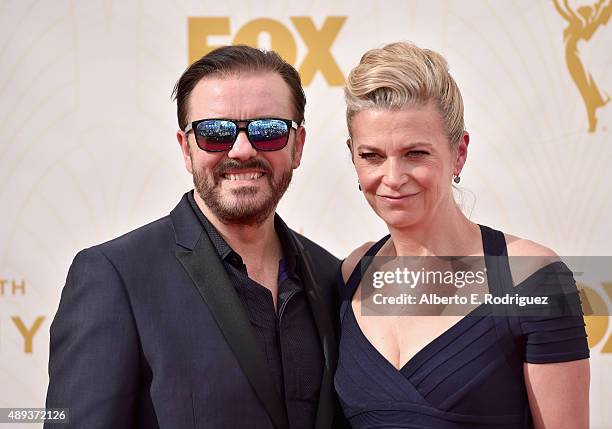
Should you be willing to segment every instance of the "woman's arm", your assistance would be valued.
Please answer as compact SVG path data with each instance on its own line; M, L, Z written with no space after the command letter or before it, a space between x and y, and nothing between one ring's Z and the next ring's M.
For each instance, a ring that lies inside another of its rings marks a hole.
M525 363L523 368L527 391L535 429L589 429L589 392L590 372L588 359L574 361L542 364Z
M577 352L575 360L568 360L564 362L546 362L549 351L545 349L546 344L559 344L554 340L563 340L564 336L556 336L561 331L583 329L583 320L579 323L571 318L562 323L560 319L551 319L560 331L549 331L545 328L546 318L524 318L524 326L529 334L537 337L532 345L528 340L526 355L528 362L524 363L523 370L531 412L535 429L589 429L589 385L590 379L589 360L584 358L588 356L586 341L581 345L577 344L576 330L569 338L566 352L572 351ZM559 260L559 256L552 250L540 244L506 234L509 255L523 257L511 259L511 270L515 285L518 284L532 273L544 268L549 264ZM559 277L567 279L568 272L559 272ZM547 363L528 363L534 360ZM587 337L583 330L580 335ZM554 353L558 353L562 350L558 349Z

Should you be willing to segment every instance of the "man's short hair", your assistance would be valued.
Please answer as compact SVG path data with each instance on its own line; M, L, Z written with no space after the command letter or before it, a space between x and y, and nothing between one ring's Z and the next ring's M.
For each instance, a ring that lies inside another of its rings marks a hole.
M278 73L291 90L295 117L285 119L292 119L299 123L303 122L306 100L299 74L295 68L284 60L275 51L264 51L244 45L234 45L217 48L190 65L181 76L174 88L172 96L177 102L177 109L178 125L182 131L187 125L189 97L195 86L201 79L212 76L217 77L227 77L241 73L264 73L269 72ZM235 119L249 119L247 118L231 118Z

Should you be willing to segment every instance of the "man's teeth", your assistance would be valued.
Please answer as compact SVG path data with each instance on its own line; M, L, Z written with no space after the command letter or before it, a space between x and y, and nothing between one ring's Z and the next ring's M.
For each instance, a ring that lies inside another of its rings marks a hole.
M231 180L253 180L257 179L263 175L263 173L259 172L251 172L253 173L232 174L225 174L225 178Z

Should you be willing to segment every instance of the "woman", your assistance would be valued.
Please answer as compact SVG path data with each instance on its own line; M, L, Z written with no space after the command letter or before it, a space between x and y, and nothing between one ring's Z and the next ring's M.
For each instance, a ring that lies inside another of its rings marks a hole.
M437 53L406 43L395 43L366 53L349 77L346 92L349 146L361 190L375 213L386 222L390 234L375 244L367 243L354 251L342 265L344 300L341 311L340 359L334 382L345 413L354 428L588 428L589 354L582 315L571 315L498 317L485 311L474 317L428 316L381 317L362 315L360 310L361 276L374 256L480 255L486 262L489 293L495 295L512 294L514 290L528 294L541 283L542 273L562 278L569 271L562 262L550 262L557 256L546 247L474 223L465 217L453 199L452 182L457 183L467 158L469 136L464 127L462 98L443 58ZM540 256L536 266L527 267L509 263L508 256Z

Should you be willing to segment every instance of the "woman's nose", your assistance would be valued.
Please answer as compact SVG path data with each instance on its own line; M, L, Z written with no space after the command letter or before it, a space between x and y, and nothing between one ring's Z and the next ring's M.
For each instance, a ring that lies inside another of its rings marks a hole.
M384 170L382 181L385 185L393 189L399 189L407 180L408 176L404 169L402 163L398 160L393 158L389 158L385 161L385 165L383 166Z

